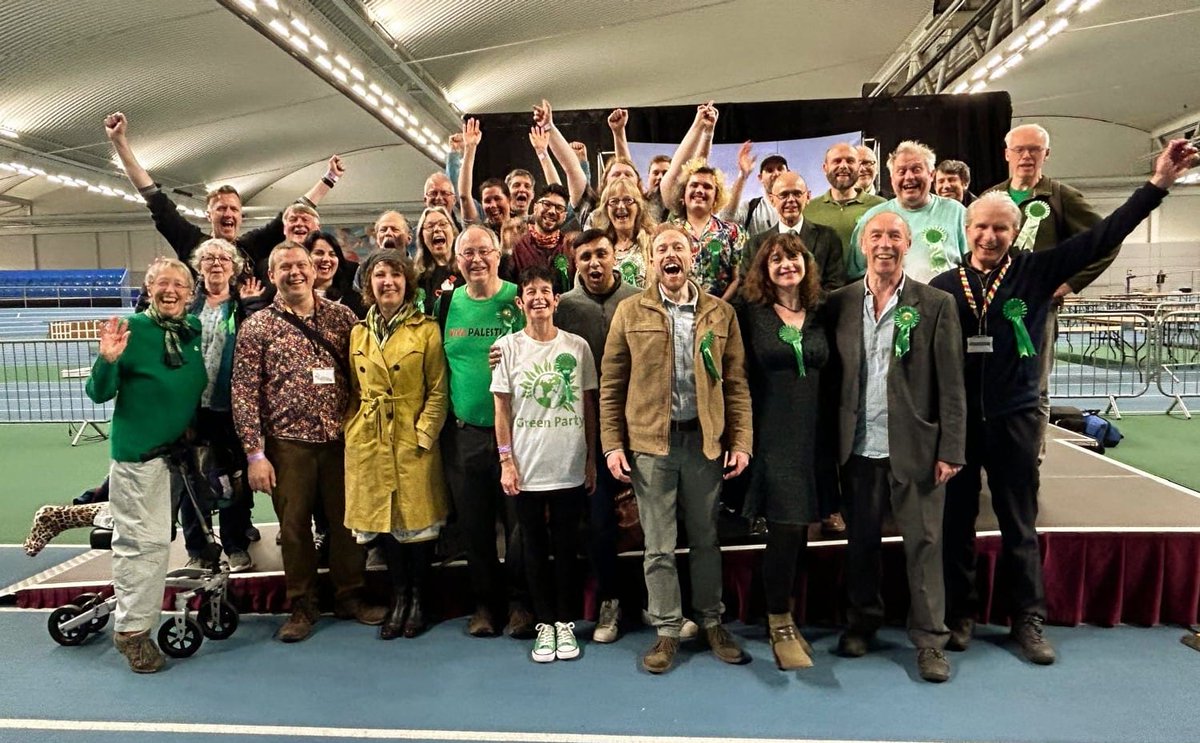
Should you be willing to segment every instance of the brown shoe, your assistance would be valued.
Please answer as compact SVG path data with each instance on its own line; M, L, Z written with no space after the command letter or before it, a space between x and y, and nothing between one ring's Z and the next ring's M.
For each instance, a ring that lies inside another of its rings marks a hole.
M846 531L846 525L840 513L836 512L821 520L821 532L824 536L831 537L837 537L844 536Z
M706 637L710 648L716 657L726 663L739 664L746 660L746 656L734 638L723 625L718 624L705 628Z
M532 639L536 633L536 622L532 613L521 605L515 605L510 608L508 623L504 629L504 633L515 639Z
M679 647L679 638L664 636L658 636L656 643L642 656L641 665L648 673L659 674L664 673L672 667L674 659Z
M319 613L314 605L305 599L293 599L292 604L292 611L290 617L280 629L277 634L279 640L286 643L291 643L303 641L311 635L313 626L319 617Z
M778 615L770 614L768 618L770 644L779 670L793 670L812 667L811 648L806 648L807 643L802 641L802 637L790 614L782 614Z
M482 606L477 608L474 614L470 617L467 627L467 632L470 636L477 637L495 637L497 634L491 612L485 607Z
M165 658L155 643L151 638L148 630L129 635L114 633L114 644L118 651L127 658L131 670L136 673L153 673L159 671L165 664Z
M382 624L388 613L388 607L371 605L358 598L351 598L339 602L335 607L335 616L339 619L347 620L352 619L362 624L370 626L377 626Z

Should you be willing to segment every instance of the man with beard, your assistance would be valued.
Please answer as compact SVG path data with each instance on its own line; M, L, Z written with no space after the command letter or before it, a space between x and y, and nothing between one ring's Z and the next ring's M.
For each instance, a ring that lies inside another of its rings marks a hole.
M513 269L518 276L528 267L534 265L547 266L553 273L556 293L561 294L569 290L574 283L575 265L573 252L565 242L561 229L566 217L568 194L567 189L557 184L550 184L543 188L535 202L533 219L526 232L516 243L513 250Z
M192 252L201 242L214 236L234 243L242 253L247 274L252 273L259 262L264 260L275 245L284 239L302 242L303 238L286 237L284 214L280 215L262 227L240 235L242 220L242 200L236 189L228 185L220 186L206 195L206 209L212 232L209 236L179 214L175 205L138 161L127 138L127 117L120 111L105 117L105 131L114 148L131 183L143 197L158 230L182 261L186 263ZM329 159L327 173L297 202L314 208L345 173L340 158L335 155Z
M561 296L554 323L564 330L583 337L588 343L598 368L602 365L606 338L618 305L623 300L640 293L639 289L623 281L616 268L615 250L603 230L592 229L579 234L573 242L577 272L573 289ZM595 642L607 643L617 640L620 615L619 588L617 577L617 521L614 500L621 487L606 467L599 466L596 475L596 487L590 498L590 519L589 552L596 581L596 598L600 603L599 614L592 638Z
M897 213L906 221L911 237L911 246L905 266L905 274L918 281L928 282L933 276L960 264L966 251L966 241L963 225L965 210L961 203L931 193L936 156L931 149L917 141L908 140L900 143L887 160L895 197L868 210L859 221L851 238L853 244L860 245L861 231L870 219L882 212ZM852 251L847 273L850 279L860 278L865 272L864 253Z
M642 657L642 667L650 673L663 673L673 666L683 622L681 595L675 560L677 536L676 513L681 510L688 536L693 607L715 657L727 663L744 663L746 655L722 623L721 553L717 533L718 501L722 480L738 476L747 466L753 448L749 394L740 329L732 306L706 293L691 279L692 243L685 226L670 224L657 227L651 253L655 277L644 292L618 305L606 343L601 372L601 439L608 469L614 478L633 485L645 538L644 565L650 621L657 629L657 641Z
M858 170L858 155L855 147L847 143L839 143L832 146L826 151L822 168L830 187L826 193L810 202L804 210L805 220L832 228L837 235L843 250L844 258L848 265L850 254L858 250L851 240L855 225L860 217L871 207L884 202L883 198L860 191L856 185Z
M1057 654L1042 633L1047 611L1037 530L1039 475L1038 462L1042 425L1039 414L1038 352L1058 287L1088 265L1117 255L1123 241L1163 201L1171 184L1197 162L1197 149L1185 140L1171 141L1156 161L1152 177L1107 218L1092 228L1043 251L1012 251L1023 214L1004 191L989 191L972 204L966 215L971 250L966 265L936 277L930 284L953 295L962 327L967 395L966 468L949 483L945 516L945 581L951 650L966 650L971 637L976 609L974 540L981 488L981 469L986 471L991 503L1001 530L1000 580L1013 621L1011 635L1028 661L1045 666L1054 662Z
M857 156L858 166L856 182L856 188L864 194L873 195L879 195L876 187L877 165L877 158L873 148L863 145L858 145L855 151Z
M943 651L949 635L944 622L945 604L942 580L942 523L947 483L965 461L965 406L958 317L952 297L906 276L905 259L912 239L903 217L888 211L865 218L860 246L868 269L864 279L832 293L826 306L835 347L831 365L838 431L837 447L848 533L847 563L848 625L838 644L838 653L849 658L864 656L885 615L881 593L880 542L883 520L890 510L903 539L910 599L908 626L910 640L918 649L917 661L920 677L931 682L947 681L951 670Z
M373 625L382 623L386 609L365 604L359 595L363 584L364 554L344 525L344 444L342 426L349 398L348 366L350 330L358 318L347 308L318 297L312 288L315 273L309 252L300 244L284 241L269 254L269 275L278 292L270 307L251 316L238 333L232 389L235 424L249 462L248 479L252 489L271 494L279 520L285 579L292 613L277 635L282 642L297 642L308 638L320 613L317 601L317 551L310 532L314 511L324 511L330 533L330 573L335 587L335 616Z
M730 190L730 202L721 214L722 218L740 224L747 235L754 235L765 232L779 223L779 217L769 196L770 192L769 185L772 178L789 170L786 159L782 155L774 154L763 159L758 176L764 195L742 202L741 195L745 182L752 171L754 160L751 142L747 141L741 147L738 158L739 173Z
M938 164L935 172L934 191L937 195L957 201L965 206L969 205L976 197L969 192L971 177L969 166L964 162L959 160L947 159Z
M758 249L767 238L774 234L794 233L798 235L813 257L820 274L820 281L823 292L827 293L845 284L845 271L842 247L840 240L832 228L805 220L805 210L811 195L803 178L793 170L779 173L768 181L767 188L771 205L779 218L778 224L753 236L744 251L741 265L743 274L748 270Z

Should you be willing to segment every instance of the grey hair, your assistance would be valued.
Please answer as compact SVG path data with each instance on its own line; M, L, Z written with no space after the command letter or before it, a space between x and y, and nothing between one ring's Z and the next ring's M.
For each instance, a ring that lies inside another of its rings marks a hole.
M1003 211L1009 218L1014 230L1021 224L1021 211L1005 191L989 191L977 198L967 207L965 217L965 224L970 226L977 210L986 207L995 207Z
M871 219L864 223L859 234L859 248L861 249L866 239L869 225L881 216L888 215L898 216L904 235L910 246L912 242L912 231L906 219L897 212L889 210L885 210L877 213Z
M1050 134L1045 128L1038 124L1023 124L1012 128L1006 134L1004 139L1006 147L1011 146L1012 138L1013 134L1019 130L1024 129L1031 129L1037 132L1043 141L1044 148L1048 150L1050 147Z
M501 248L500 239L491 229L480 224L468 224L459 234L455 240L454 245L454 253L457 255L462 244L468 234L474 231L478 231L487 235L493 248L499 251Z
M899 143L893 152L889 154L887 161L887 167L891 172L895 159L902 154L912 154L921 157L927 165L928 170L932 173L934 171L936 163L936 155L934 151L924 144L916 140L906 140Z
M222 251L225 255L231 259L233 267L231 281L242 274L244 267L244 261L240 252L234 244L222 238L212 238L202 242L194 249L189 258L189 264L197 273L201 272L201 256L210 249Z

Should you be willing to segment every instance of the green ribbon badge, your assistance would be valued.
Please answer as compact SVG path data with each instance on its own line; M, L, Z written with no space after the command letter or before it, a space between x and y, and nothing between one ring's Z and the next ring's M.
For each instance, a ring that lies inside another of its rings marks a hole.
M624 282L632 286L637 286L638 268L632 261L626 261L620 265L620 272Z
M566 256L560 253L554 257L553 262L554 269L559 273L565 291L569 286L569 281L568 268L569 264Z
M930 267L935 271L941 271L950 268L950 263L946 255L945 244L947 237L947 232L939 227L929 227L923 231L922 236L928 248Z
M424 310L426 295L424 288L418 287L413 301L415 307L416 307L423 312Z
M897 358L902 357L910 351L911 339L911 332L918 324L920 320L920 315L914 307L905 305L895 309L894 322L896 329L894 344L894 353Z
M1037 355L1036 351L1025 325L1024 320L1028 312L1028 308L1025 302L1021 299L1013 297L1006 301L1002 308L1003 317L1012 323L1017 343L1017 349L1019 357L1023 358Z
M1024 251L1031 251L1035 242L1040 223L1050 215L1050 209L1047 203L1040 201L1029 201L1024 207L1025 220L1014 243L1016 249Z
M504 329L503 335L507 335L513 332L517 317L517 310L512 304L507 304L498 310L496 316L498 321L503 325Z
M792 325L786 323L780 327L778 334L779 339L784 343L791 346L794 353L797 365L799 377L805 377L806 373L803 358L803 332L798 328Z
M705 245L705 251L708 255L708 261L705 273L710 280L715 280L718 274L720 265L720 255L724 247L722 242L717 239L712 239Z
M715 362L712 351L712 346L715 340L715 334L710 329L703 337L700 344L700 350L705 368L708 374L713 381L718 382L722 381Z

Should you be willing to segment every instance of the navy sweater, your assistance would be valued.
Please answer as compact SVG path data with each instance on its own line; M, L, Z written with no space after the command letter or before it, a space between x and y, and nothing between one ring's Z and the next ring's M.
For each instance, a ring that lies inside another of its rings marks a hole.
M971 418L992 418L1038 407L1041 363L1037 356L1018 357L1013 324L1001 314L1005 302L1014 297L1024 300L1028 308L1024 323L1035 349L1040 349L1055 290L1068 279L1099 258L1118 252L1123 241L1162 201L1167 192L1148 182L1136 190L1126 202L1093 228L1068 238L1055 247L1041 252L1021 252L1010 259L1012 264L999 287L981 323L967 303L958 268L949 270L933 278L929 285L952 294L957 305L962 328L968 413ZM967 261L965 269L978 308L982 305L984 291L1005 264L985 273L974 269ZM967 338L978 334L990 335L993 340L993 353L967 353Z

